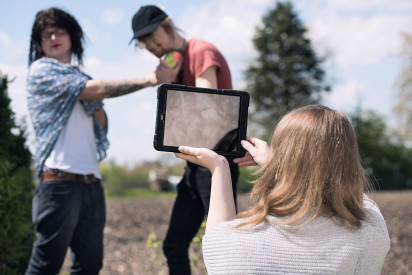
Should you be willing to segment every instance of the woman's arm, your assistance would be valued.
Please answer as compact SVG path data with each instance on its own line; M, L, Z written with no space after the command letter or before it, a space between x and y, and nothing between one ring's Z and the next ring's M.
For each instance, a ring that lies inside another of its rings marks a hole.
M228 221L234 218L236 214L236 210L234 200L232 186L230 171L228 163L226 159L222 157L222 164L217 166L214 171L212 175L212 180L209 211L207 217L206 230L207 233L210 230L217 224L224 221Z
M213 228L218 223L230 220L234 218L236 214L230 171L228 161L224 157L217 154L211 150L203 148L194 148L180 145L179 150L181 153L174 154L178 157L190 162L200 165L209 169L212 174L212 181L209 210L207 219L206 232Z

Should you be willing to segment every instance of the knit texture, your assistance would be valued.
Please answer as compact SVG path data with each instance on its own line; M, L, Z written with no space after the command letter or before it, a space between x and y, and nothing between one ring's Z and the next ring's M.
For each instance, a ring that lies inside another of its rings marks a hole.
M277 225L265 222L249 230L232 228L243 220L235 220L219 223L203 237L203 256L209 275L218 274L363 274L380 274L383 263L390 246L390 241L386 225L377 205L365 195L364 204L367 215L359 230L351 230L339 225L328 218L319 217L299 229L293 226ZM267 217L271 220L280 221L281 219L273 217Z

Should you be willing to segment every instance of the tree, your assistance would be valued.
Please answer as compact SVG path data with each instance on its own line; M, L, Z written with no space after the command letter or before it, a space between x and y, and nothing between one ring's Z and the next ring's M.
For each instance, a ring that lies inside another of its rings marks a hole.
M378 189L403 189L412 187L412 172L410 168L412 165L412 152L411 148L406 147L396 135L397 134L389 133L383 118L372 111L363 111L359 109L350 115L352 124L357 135L358 144L361 157L364 166L369 175L379 184Z
M14 115L9 106L10 100L7 94L7 88L8 78L0 73L0 181L0 274L23 274L26 268L31 253L31 249L34 238L34 232L31 220L31 212L33 191L34 187L32 173L30 168L31 160L31 153L25 145L26 139L24 128L16 126L14 119Z
M398 77L396 82L398 89L397 97L397 101L394 107L394 112L398 117L398 128L404 139L411 141L412 139L412 76L412 34L403 33L403 48L402 52L406 57L406 64Z
M250 93L254 110L252 114L252 121L263 127L263 131L266 136L273 130L275 122L289 110L301 106L319 102L321 91L329 91L329 86L324 83L325 72L319 67L324 60L317 57L312 47L310 40L305 37L307 31L292 9L291 2L281 3L277 2L275 9L269 11L263 18L263 26L257 27L253 42L254 46L258 53L258 56L254 63L250 65L246 72L247 89Z

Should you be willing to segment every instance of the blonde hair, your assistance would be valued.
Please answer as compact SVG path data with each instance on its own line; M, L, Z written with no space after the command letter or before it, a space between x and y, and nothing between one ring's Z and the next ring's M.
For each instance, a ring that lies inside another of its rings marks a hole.
M251 197L255 204L251 209L236 216L240 218L248 218L237 227L248 226L252 227L266 220L267 215L279 217L288 217L283 221L274 223L302 226L320 215L332 218L341 224L353 228L359 228L364 217L363 202L363 195L365 187L369 186L369 180L366 173L362 167L355 134L347 117L341 112L317 105L310 105L292 111L283 117L276 127L271 142L271 156L264 166L258 171L263 175L256 180L252 190Z
M171 36L172 36L176 33L184 35L183 34L185 33L179 28L177 28L170 17L168 17L166 18L158 25L164 28L165 32Z

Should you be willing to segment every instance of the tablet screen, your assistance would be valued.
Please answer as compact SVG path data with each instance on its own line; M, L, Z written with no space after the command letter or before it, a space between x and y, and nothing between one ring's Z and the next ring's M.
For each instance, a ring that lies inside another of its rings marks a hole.
M205 93L197 93L175 90L168 90L166 98L166 110L165 121L164 146L174 146L185 145L193 147L202 147L216 150L233 151L237 150L235 141L238 137L238 131L240 100L239 96Z

